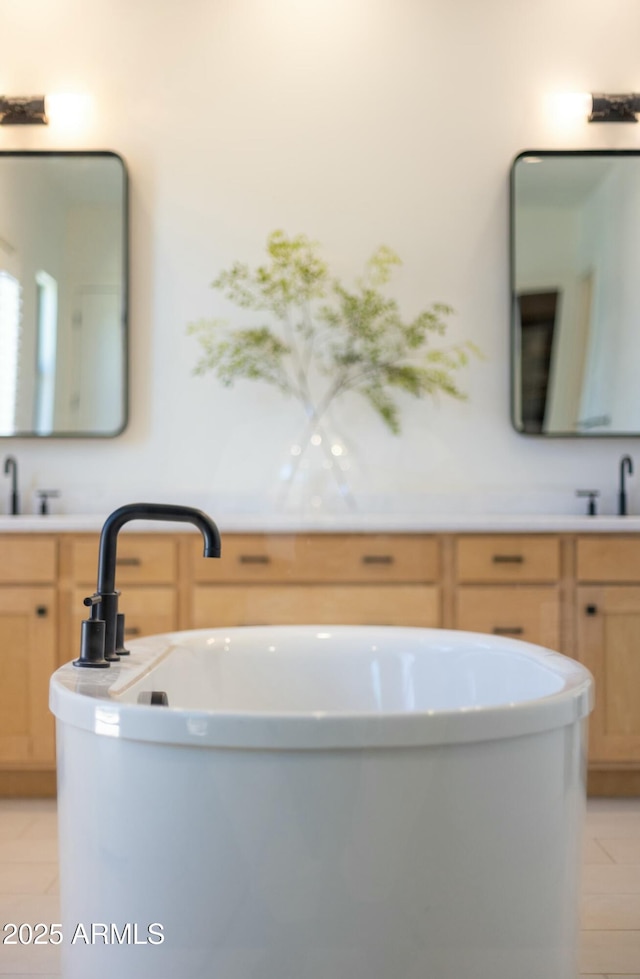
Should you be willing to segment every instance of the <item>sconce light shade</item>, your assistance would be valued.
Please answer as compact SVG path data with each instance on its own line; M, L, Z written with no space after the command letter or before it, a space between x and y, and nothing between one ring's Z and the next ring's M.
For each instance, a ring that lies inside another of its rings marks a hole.
M636 123L638 119L636 114L640 112L640 94L633 93L629 94L612 95L598 94L592 94L592 109L588 122L629 122Z
M45 96L14 97L0 96L0 125L17 125L48 124L45 107Z

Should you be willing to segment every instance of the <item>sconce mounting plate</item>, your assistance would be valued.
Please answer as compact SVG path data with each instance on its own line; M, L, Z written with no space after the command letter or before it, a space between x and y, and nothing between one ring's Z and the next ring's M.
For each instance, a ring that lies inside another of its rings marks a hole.
M26 125L41 124L46 125L48 121L45 108L45 96L14 97L0 96L0 125Z
M638 122L637 115L640 110L640 95L633 93L629 94L615 94L611 95L597 94L592 94L592 111L589 117L589 122Z

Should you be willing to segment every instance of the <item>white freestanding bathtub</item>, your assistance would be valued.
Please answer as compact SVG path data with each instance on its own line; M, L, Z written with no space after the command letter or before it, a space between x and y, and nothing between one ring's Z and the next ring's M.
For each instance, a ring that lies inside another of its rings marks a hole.
M193 631L131 642L131 656L106 670L62 668L51 679L51 706L57 721L63 964L64 979L463 979L575 979L581 831L585 798L586 717L591 708L592 677L579 663L530 644L475 634L421 629L306 626Z

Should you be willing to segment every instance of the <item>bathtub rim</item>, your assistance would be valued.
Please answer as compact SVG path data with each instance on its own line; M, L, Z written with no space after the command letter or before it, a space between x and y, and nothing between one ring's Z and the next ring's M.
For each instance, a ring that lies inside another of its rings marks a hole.
M243 626L176 631L131 641L131 654L106 670L81 670L67 663L51 676L49 705L57 723L69 724L101 736L163 744L232 749L275 750L309 750L411 747L472 743L524 736L557 729L585 719L594 706L593 678L585 666L563 655L540 646L507 637L495 637L474 632L416 627L319 625ZM364 629L377 632L430 633L445 641L484 641L501 650L512 649L533 659L563 679L563 688L540 698L499 705L410 712L325 711L279 712L196 710L177 707L159 708L117 700L118 695L148 674L177 647L215 633L223 634L283 630L353 632Z

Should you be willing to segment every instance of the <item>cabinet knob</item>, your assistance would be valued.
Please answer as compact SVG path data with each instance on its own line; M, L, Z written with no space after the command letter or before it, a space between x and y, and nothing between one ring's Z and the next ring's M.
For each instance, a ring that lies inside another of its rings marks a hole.
M37 616L42 618L48 616L48 607L43 605L37 606L35 611Z
M589 604L585 606L585 611L587 615L592 616L596 615L598 611L597 605L593 604Z
M492 632L496 635L502 635L506 636L513 635L524 635L524 628L520 626L494 626Z
M132 556L128 557L126 556L116 558L116 565L119 567L137 567L141 566L142 560L138 557Z

